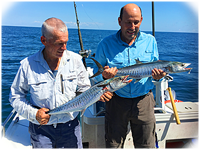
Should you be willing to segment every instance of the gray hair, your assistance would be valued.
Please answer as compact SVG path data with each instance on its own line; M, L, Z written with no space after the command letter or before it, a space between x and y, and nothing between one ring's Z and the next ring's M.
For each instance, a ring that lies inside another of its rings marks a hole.
M48 40L52 38L53 38L53 32L54 30L58 30L64 33L67 32L67 27L65 23L61 20L57 18L50 18L46 20L45 20L42 25L42 36L46 37L47 41Z

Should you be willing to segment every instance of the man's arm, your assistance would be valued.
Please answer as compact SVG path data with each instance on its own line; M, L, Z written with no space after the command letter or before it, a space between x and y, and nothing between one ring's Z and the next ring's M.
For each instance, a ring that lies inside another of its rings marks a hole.
M78 88L76 92L80 93L81 91L81 93L85 91L91 87L90 81L88 75L87 70L86 72L85 66L84 66L82 61L81 58L81 56L79 60L78 58L76 63L75 61L76 65L77 76L78 80L77 78L78 84L77 82Z
M22 66L20 66L20 67L17 74L16 74L15 78L11 87L11 90L9 96L9 100L11 104L11 105L15 110L18 113L25 118L32 122L37 123L39 122L36 119L36 114L38 110L37 108L32 107L30 103L26 98L26 97L28 93L29 88L27 79L25 78L25 74L22 68Z

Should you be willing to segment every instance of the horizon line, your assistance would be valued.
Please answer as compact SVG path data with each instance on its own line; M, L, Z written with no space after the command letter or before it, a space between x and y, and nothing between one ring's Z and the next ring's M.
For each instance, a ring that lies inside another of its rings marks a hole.
M29 26L15 25L1 25L3 28L3 26L14 27L25 27L36 28L40 28L42 27L34 26ZM194 32L184 31L154 31L157 32L165 32L180 33L197 33L198 35L198 32ZM115 31L119 31L116 29L93 29L83 28L79 28L82 30L106 30ZM151 31L145 30L147 31L143 30L141 31L144 32L153 32ZM67 28L70 29L76 29L79 30L77 28Z

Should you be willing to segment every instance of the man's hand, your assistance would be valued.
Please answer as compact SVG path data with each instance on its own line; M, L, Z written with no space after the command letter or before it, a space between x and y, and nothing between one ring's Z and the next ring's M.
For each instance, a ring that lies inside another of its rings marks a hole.
M108 101L112 98L113 94L114 93L108 91L106 92L100 97L100 101L104 102Z
M163 71L164 70L154 68L152 71L152 75L153 79L158 80L159 80L167 74Z
M116 67L112 68L114 67L110 68L108 67L110 66L106 66L105 65L104 70L102 74L102 75L105 79L109 79L114 77L117 73L117 71L118 71Z
M46 114L45 112L49 111L50 110L46 108L42 108L38 110L36 114L36 119L40 124L41 125L47 124L50 118L50 115Z

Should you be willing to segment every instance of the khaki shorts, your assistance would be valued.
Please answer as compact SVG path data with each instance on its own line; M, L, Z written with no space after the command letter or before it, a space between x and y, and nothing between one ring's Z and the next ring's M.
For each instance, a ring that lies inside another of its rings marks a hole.
M123 147L127 132L127 126L129 121L130 121L131 129L135 148L155 148L155 123L154 108L155 102L152 91L147 94L136 98L124 98L120 97L115 94L114 95L112 99L108 102L106 102L105 128L105 133L106 147L109 148L121 148Z

